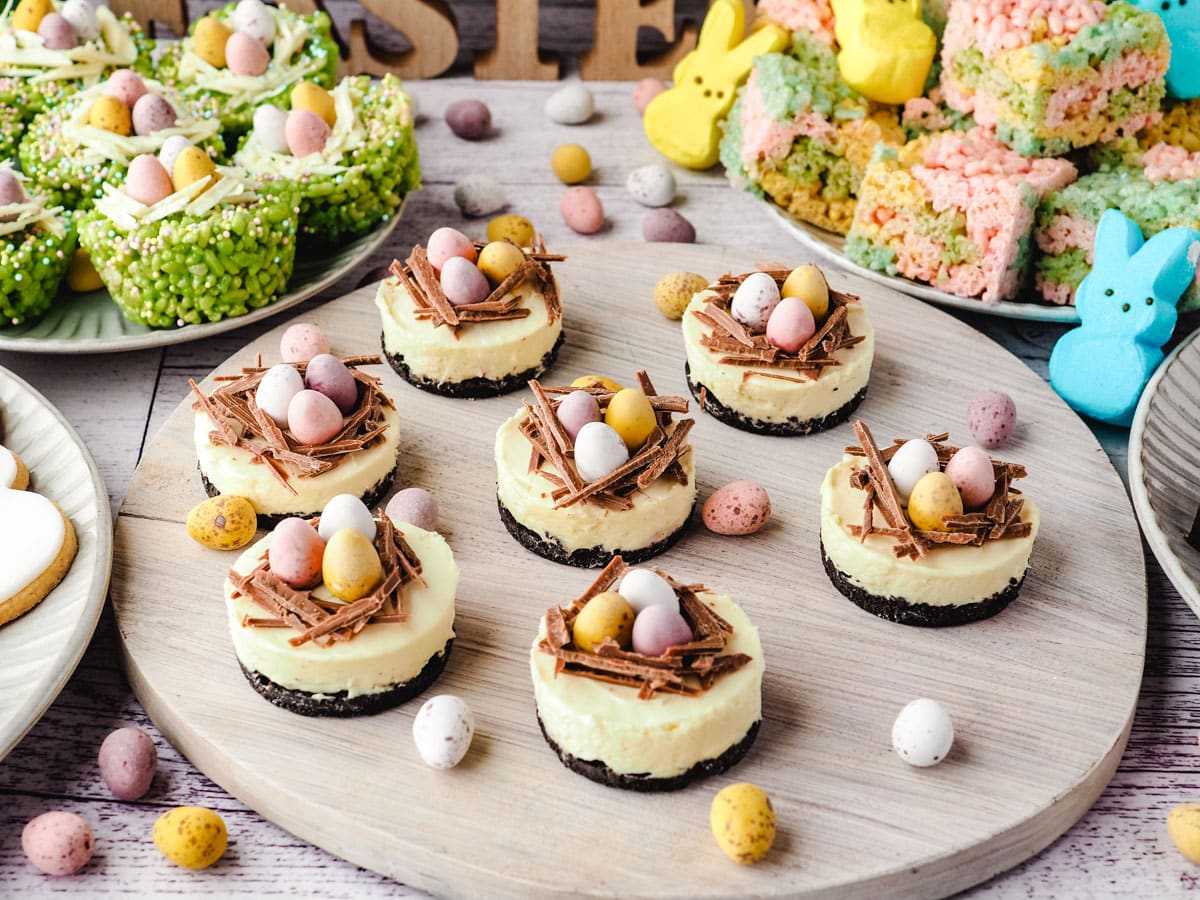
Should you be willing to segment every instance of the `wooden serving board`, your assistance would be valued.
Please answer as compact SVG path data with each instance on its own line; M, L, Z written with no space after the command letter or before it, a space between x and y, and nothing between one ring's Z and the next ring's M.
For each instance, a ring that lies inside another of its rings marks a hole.
M818 548L819 483L854 435L848 426L808 438L769 438L742 433L700 413L694 439L700 495L737 478L756 478L773 497L770 527L748 539L712 536L697 521L681 543L656 561L677 577L732 593L760 628L766 657L762 732L748 757L730 773L668 795L639 795L596 785L564 768L543 741L536 724L527 653L543 610L578 596L596 574L543 561L514 543L498 520L494 496L493 433L520 406L521 394L483 401L452 400L419 392L383 368L383 379L405 422L397 485L425 485L439 496L443 527L462 570L454 655L433 691L459 693L475 710L479 734L463 765L437 772L421 764L409 734L416 702L376 717L311 721L269 705L242 680L226 629L221 583L234 555L204 549L190 541L182 522L203 496L192 447L190 400L184 400L145 452L118 519L112 594L133 691L163 733L207 775L269 819L339 856L435 893L459 896L601 895L627 897L791 896L816 891L867 898L900 891L931 895L955 892L1027 859L1068 828L1095 800L1114 772L1126 742L1141 680L1146 629L1146 589L1139 533L1122 484L1089 430L1026 365L970 328L931 306L854 277L831 273L833 285L861 294L877 331L875 370L861 413L880 441L944 430L967 443L966 400L978 388L1001 388L1016 398L1022 424L1002 456L1028 465L1024 489L1042 508L1042 528L1020 600L991 620L955 629L921 630L888 623L862 612L834 590L822 570ZM660 392L686 394L680 328L653 309L652 286L667 271L741 272L776 255L685 245L574 247L556 269L563 289L567 342L548 382L601 372L627 383L644 366ZM772 797L781 831L771 855L756 867L739 867L720 854L708 830L709 801L720 786L744 779L761 785ZM908 767L890 750L891 723L903 704L919 696L937 697L953 715L958 737L948 761L928 771ZM312 313L341 354L375 350L379 331L372 290L363 288ZM280 326L237 354L218 370L227 374L254 358L277 361Z

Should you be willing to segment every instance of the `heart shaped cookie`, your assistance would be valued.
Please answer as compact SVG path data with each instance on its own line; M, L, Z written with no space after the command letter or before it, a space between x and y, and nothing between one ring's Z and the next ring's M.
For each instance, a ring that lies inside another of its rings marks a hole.
M51 500L37 493L3 487L0 491L0 625L20 616L38 603L62 580L69 568L77 550L77 541L73 526L59 507ZM7 454L14 457L13 470L22 469L15 455ZM0 467L4 466L4 454L0 454ZM4 481L4 472L0 472L0 482Z

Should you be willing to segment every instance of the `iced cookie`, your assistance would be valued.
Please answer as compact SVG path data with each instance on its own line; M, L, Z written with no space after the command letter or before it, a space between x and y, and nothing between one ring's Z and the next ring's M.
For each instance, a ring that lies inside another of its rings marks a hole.
M54 502L36 492L0 486L0 625L16 618L34 607L65 577L77 551L76 533L68 518ZM28 473L19 457L4 448L0 448L0 483L28 485Z

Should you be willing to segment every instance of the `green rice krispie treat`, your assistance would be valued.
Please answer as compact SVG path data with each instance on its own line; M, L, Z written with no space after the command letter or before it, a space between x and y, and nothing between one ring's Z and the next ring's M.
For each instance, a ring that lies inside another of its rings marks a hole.
M49 208L42 198L25 190L22 177L6 162L0 164L0 328L5 324L18 325L44 313L50 306L74 253L76 234L69 221L63 217L61 208Z
M306 16L254 0L241 0L213 12L194 23L187 37L168 46L162 55L158 71L160 79L176 85L187 98L201 99L219 115L223 131L235 137L250 129L255 108L265 103L287 108L289 91L301 81L311 81L329 90L335 83L339 50L331 35L331 22L326 14L318 11Z
M390 74L377 81L363 75L344 78L331 93L312 85L296 89L290 113L269 105L261 106L254 115L254 126L234 160L259 179L283 178L299 186L301 201L300 223L302 236L330 240L361 235L395 214L407 193L419 186L419 164L408 98L399 80ZM333 116L332 128L323 116Z
M23 133L24 125L21 107L0 105L0 159L9 159L17 157L17 148Z

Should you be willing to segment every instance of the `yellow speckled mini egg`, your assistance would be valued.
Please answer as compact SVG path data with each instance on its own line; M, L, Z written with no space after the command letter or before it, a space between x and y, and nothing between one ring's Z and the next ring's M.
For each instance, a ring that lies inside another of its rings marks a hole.
M359 531L352 528L343 528L333 534L326 545L322 563L322 575L325 586L339 599L350 602L360 599L376 588L383 579L383 568L374 544Z
M571 387L580 388L602 388L605 390L616 392L622 390L622 385L612 379L605 376L597 375L585 375L577 378L571 382Z
M9 23L11 28L33 32L37 32L43 18L55 10L49 0L20 0L13 11Z
M189 536L198 543L211 549L224 550L238 549L248 544L254 538L257 527L256 509L248 499L233 495L220 495L206 500L192 508L187 517L186 524Z
M193 145L185 148L178 154L173 168L172 177L173 187L178 191L207 176L213 176L214 180L219 177L212 159L208 155L202 148Z
M1200 863L1200 803L1189 803L1175 806L1168 813L1166 821L1168 834L1179 851L1192 862Z
M749 783L740 783L725 787L714 796L710 811L710 826L717 843L724 853L738 863L749 865L763 858L772 846L776 833L775 814L769 798L761 788Z
M525 262L525 254L515 245L506 241L499 240L490 242L483 247L478 256L477 265L479 269L488 279L493 286L497 285Z
M630 450L635 450L643 444L657 424L656 415L649 399L640 389L627 388L619 391L610 399L603 421L617 432Z
M78 293L94 291L103 287L102 281L89 256L85 250L78 248L74 254L66 276L67 285L70 290Z
M132 116L129 107L117 97L108 95L101 95L95 100L88 114L88 123L93 126L123 136L129 136L132 132Z
M586 181L592 170L592 165L589 153L585 148L577 144L565 144L559 146L553 151L551 159L551 167L555 175L565 184L572 185Z
M487 225L486 236L489 242L509 240L521 247L532 247L536 233L533 225L527 218L514 214L506 214L492 219Z
M227 844L227 830L224 822L216 812L203 807L186 806L174 808L162 814L155 823L152 834L155 845L166 858L178 866L190 869L202 869L212 865L223 855Z
M696 273L682 272L673 272L662 277L655 285L653 299L660 312L670 320L680 320L694 295L708 286L708 280Z
M291 109L296 110L308 110L318 115L332 128L336 121L335 103L330 93L315 83L302 81L293 88L290 95Z
M919 479L909 495L907 510L912 524L922 530L945 530L943 519L948 516L958 516L963 514L963 505L961 495L949 476L942 472L928 472Z
M197 22L192 37L192 52L201 59L216 68L224 68L226 64L226 45L233 32L219 20L215 12L204 17Z
M593 597L578 614L573 623L572 638L577 649L592 652L607 638L613 638L623 649L631 646L635 612L627 600L617 592L604 592Z
M793 269L786 278L781 289L781 298L795 297L803 301L809 308L816 320L820 321L827 314L829 306L829 290L827 282L821 270L813 264L804 264Z

